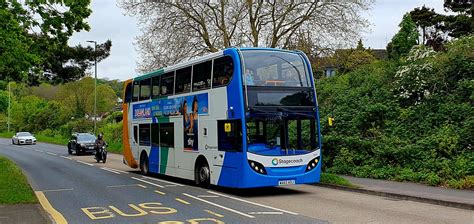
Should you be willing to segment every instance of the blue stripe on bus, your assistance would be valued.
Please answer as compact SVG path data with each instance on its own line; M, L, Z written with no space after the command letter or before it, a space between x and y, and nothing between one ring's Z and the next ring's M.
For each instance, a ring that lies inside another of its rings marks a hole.
M245 119L243 95L242 82L242 68L239 54L235 48L233 48L224 50L224 55L232 56L234 63L234 72L232 80L227 87L228 112L228 119L241 119L243 127L245 127ZM235 176L242 176L243 174L241 167L246 165L246 153L240 152L226 152L218 183L219 186L238 187L239 180ZM242 127L242 136L246 136L246 129ZM243 144L243 152L246 147L246 142L242 138Z
M149 172L154 173L158 173L159 171L159 147L156 146L152 146L151 149L149 157Z

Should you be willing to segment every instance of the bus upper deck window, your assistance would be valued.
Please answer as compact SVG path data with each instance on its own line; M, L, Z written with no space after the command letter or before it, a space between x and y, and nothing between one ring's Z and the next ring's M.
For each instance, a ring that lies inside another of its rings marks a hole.
M140 80L140 95L139 100L146 100L150 98L151 92L151 79Z
M231 78L232 78L233 72L233 62L231 57L229 56L224 56L226 57L219 58L214 60L213 75L213 87L224 86L222 85L227 85Z
M197 91L201 90L208 89L211 87L211 77L212 65L212 61L207 61L193 66L193 91Z
M154 98L160 95L160 77L158 76L152 78L152 98Z
M180 69L176 71L176 79L175 84L176 82L175 89L175 94L181 93L185 93L190 92L191 88L191 67L185 67L187 68Z
M161 77L161 84L160 82L161 91L160 95L164 96L173 94L174 84L174 72L168 72L170 73L163 74Z
M134 81L133 84L133 92L132 101L135 102L139 100L139 94L140 90L139 81Z

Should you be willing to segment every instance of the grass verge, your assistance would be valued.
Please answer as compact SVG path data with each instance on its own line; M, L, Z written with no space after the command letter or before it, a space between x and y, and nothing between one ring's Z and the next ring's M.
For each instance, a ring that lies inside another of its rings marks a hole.
M34 203L38 202L38 201L35 195L26 178L23 174L20 168L19 168L11 161L4 157L0 156L0 204L9 204L30 203Z
M321 173L321 176L320 183L335 185L349 187L353 188L357 188L358 187L347 180L337 175L329 173Z

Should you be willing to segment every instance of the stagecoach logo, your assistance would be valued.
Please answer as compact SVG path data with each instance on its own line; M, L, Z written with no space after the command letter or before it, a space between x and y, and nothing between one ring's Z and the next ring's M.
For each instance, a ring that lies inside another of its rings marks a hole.
M275 158L272 160L272 164L276 166L277 164L278 166L278 160L279 159Z
M279 164L287 164L285 165L292 164L296 164L304 162L302 158L298 159L281 159L275 158L272 160L272 164L275 166Z

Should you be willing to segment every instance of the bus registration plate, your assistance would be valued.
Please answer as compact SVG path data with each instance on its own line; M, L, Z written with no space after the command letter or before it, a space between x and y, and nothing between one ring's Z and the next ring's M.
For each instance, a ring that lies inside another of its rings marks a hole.
M279 186L286 185L293 185L295 184L295 180L280 180L278 183Z

